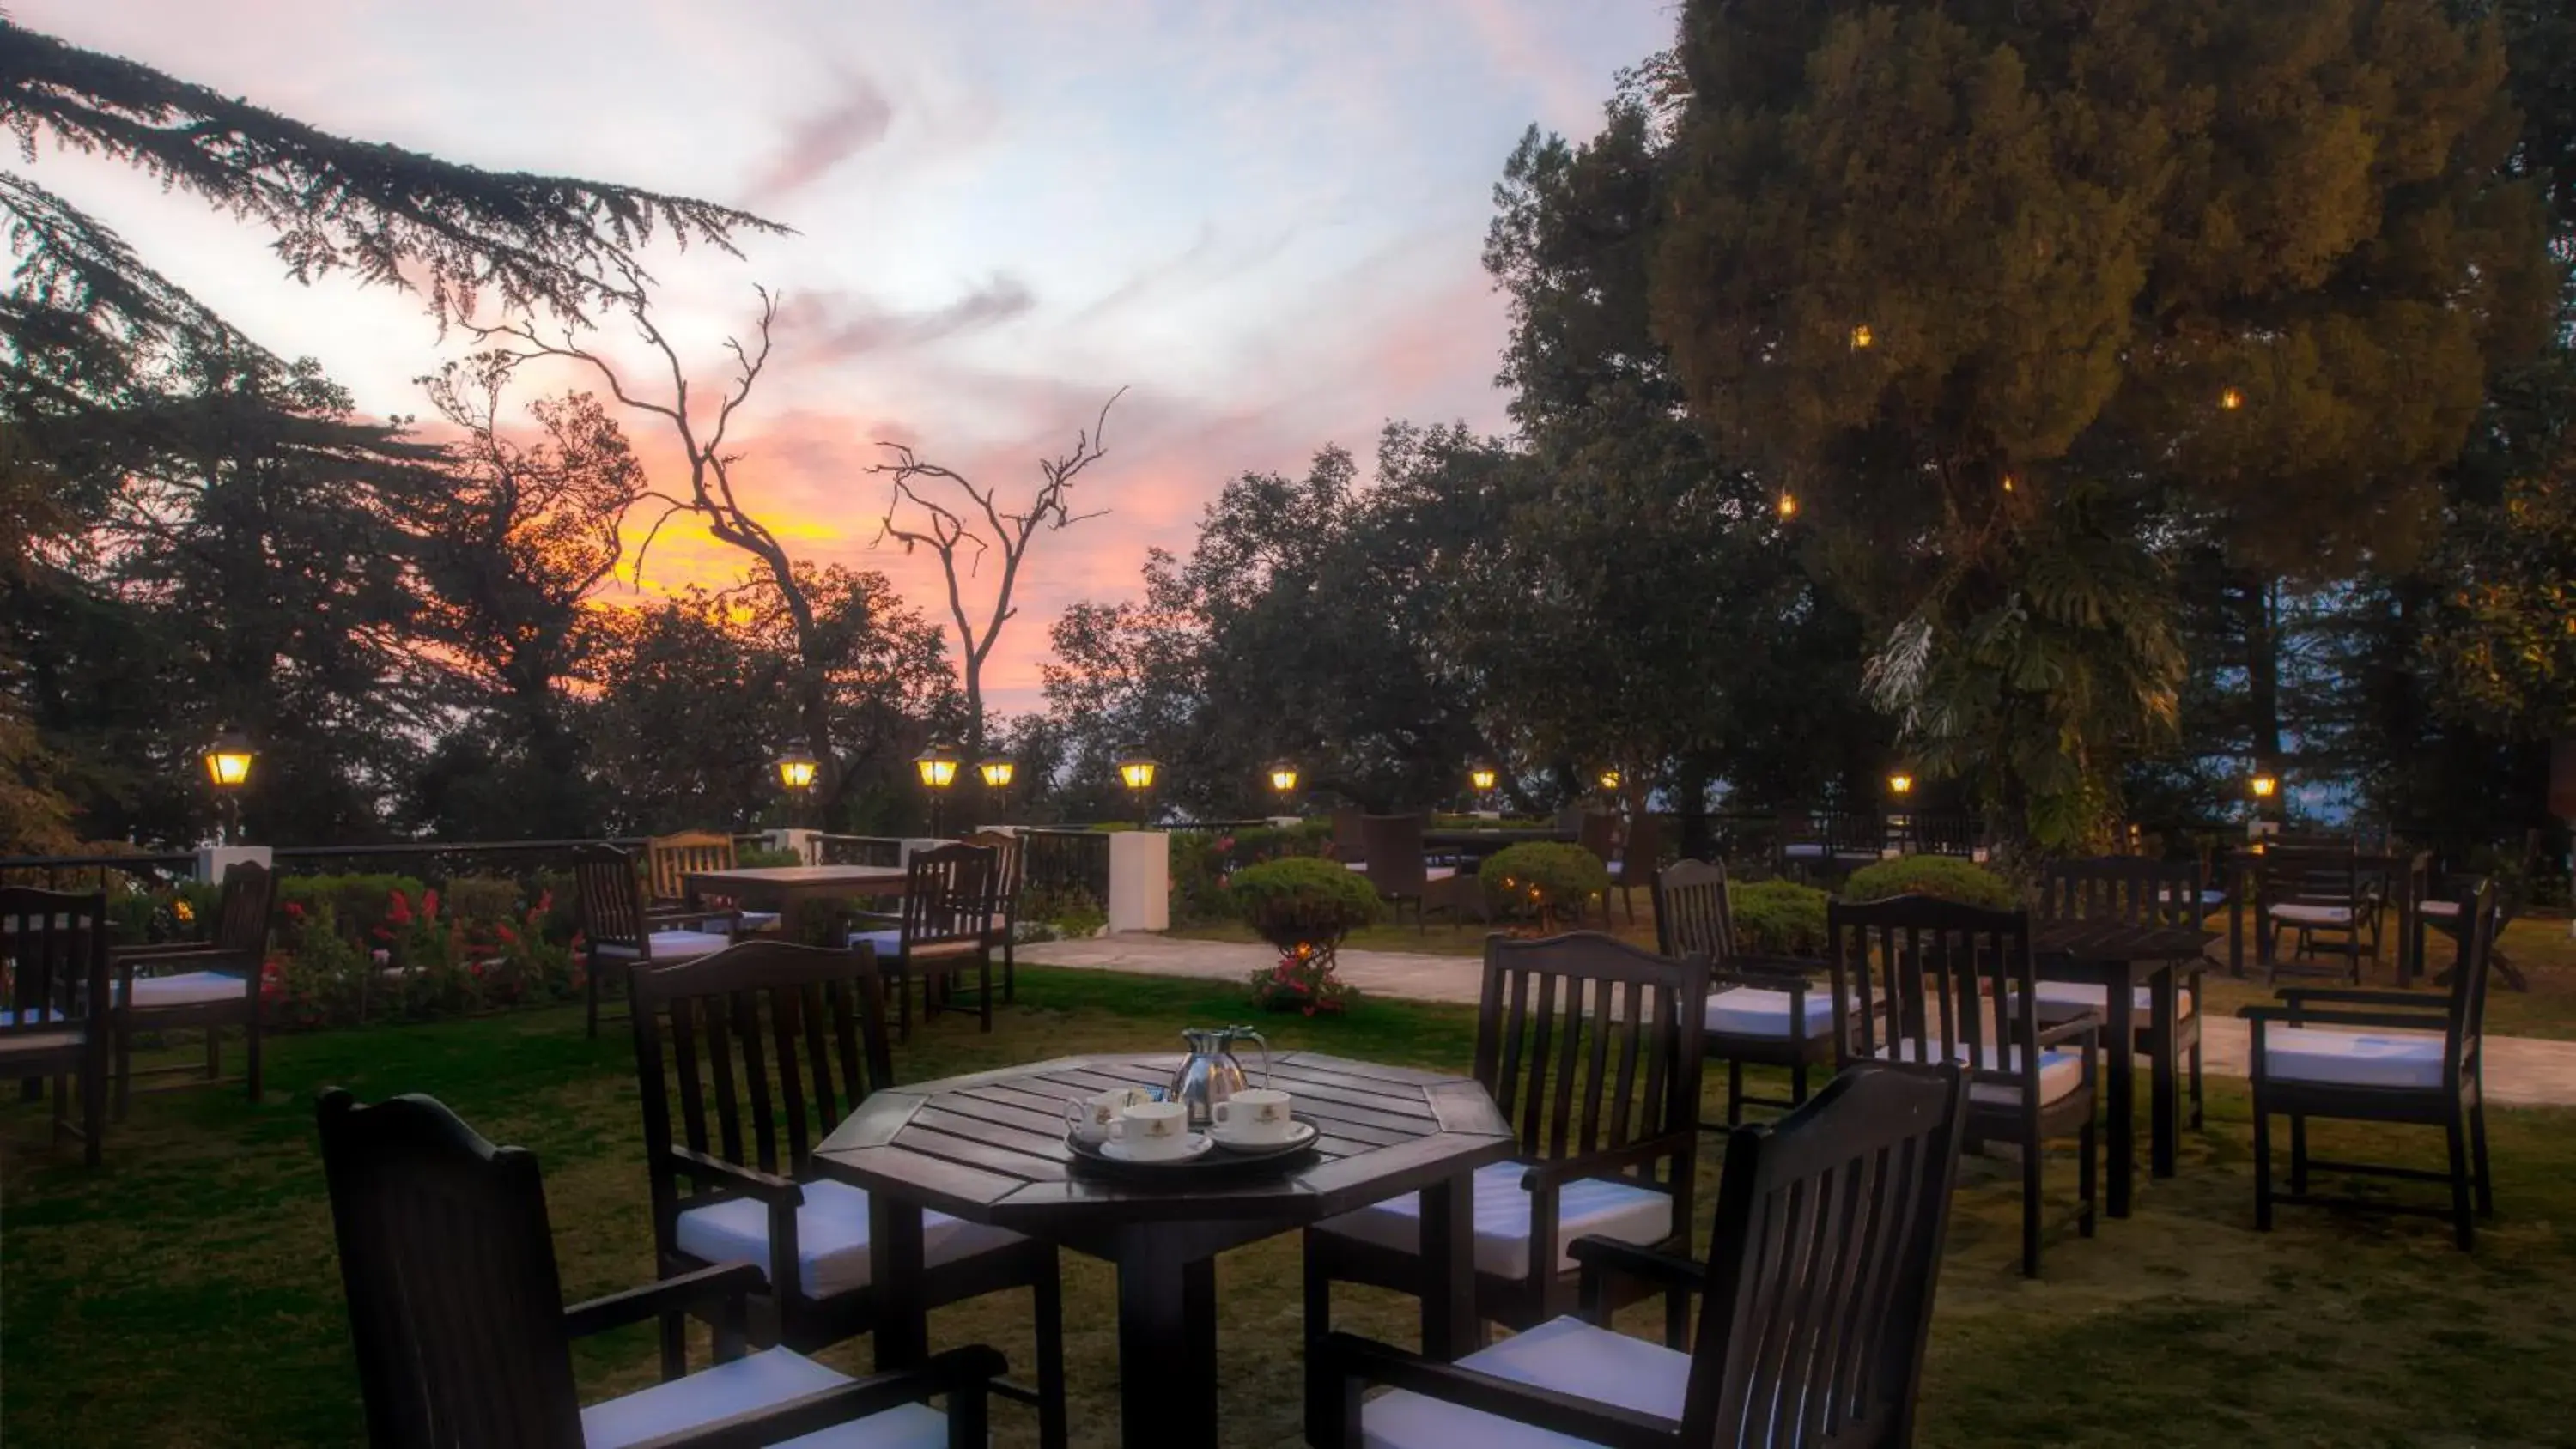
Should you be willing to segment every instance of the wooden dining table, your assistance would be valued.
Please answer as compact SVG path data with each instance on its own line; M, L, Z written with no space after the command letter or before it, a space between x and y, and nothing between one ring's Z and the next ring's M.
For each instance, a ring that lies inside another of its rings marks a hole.
M2190 927L2156 926L2077 918L2035 922L2031 939L2037 979L2104 987L2108 1072L2109 1157L2106 1211L2113 1219L2129 1216L2133 1192L2135 1077L2135 989L2149 988L2152 1033L2160 1048L2151 1053L2150 1167L2153 1178L2172 1177L2178 1152L2177 1053L2172 1049L2178 1018L2177 968L2201 956L2217 933ZM2195 1001L2194 1010L2208 1011L2208 1002Z
M1065 1103L1116 1087L1164 1088L1182 1057L1177 1054L1078 1056L877 1091L815 1150L817 1170L869 1192L873 1281L883 1309L873 1336L880 1369L917 1364L928 1356L922 1216L926 1209L1036 1237L1116 1265L1122 1444L1168 1449L1218 1445L1216 1254L1407 1193L1422 1194L1421 1246L1429 1281L1420 1303L1424 1352L1451 1361L1482 1345L1475 1307L1473 1170L1512 1157L1516 1140L1486 1091L1473 1080L1301 1051L1272 1058L1269 1084L1292 1093L1292 1111L1321 1129L1313 1155L1268 1174L1166 1184L1087 1175L1065 1140ZM1262 1305L1267 1323L1286 1304Z
M750 908L783 911L796 901L824 898L901 896L906 893L908 872L902 867L804 865L779 867L757 867L685 872L682 877L683 896L692 901L713 898L735 901Z

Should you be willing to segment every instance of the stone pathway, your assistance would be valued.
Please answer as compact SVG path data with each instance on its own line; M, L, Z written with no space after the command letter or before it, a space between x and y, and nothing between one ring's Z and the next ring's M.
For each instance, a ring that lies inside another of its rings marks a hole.
M1016 953L1021 960L1052 966L1123 971L1137 974L1241 981L1275 961L1275 954L1267 945L1182 939L1131 933L1080 941L1061 941L1030 945ZM1473 1006L1480 995L1481 965L1475 956L1344 950L1337 960L1341 976L1364 993ZM2576 1105L2576 1042L2490 1035L2484 1040L2488 1099L2500 1106ZM2250 1034L2245 1022L2224 1016L2205 1023L2205 1069L2213 1074L2246 1076Z

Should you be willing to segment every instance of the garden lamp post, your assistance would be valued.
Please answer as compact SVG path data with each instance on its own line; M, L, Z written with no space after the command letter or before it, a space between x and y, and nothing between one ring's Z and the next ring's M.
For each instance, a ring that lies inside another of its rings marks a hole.
M789 823L792 827L804 813L803 802L810 799L819 777L819 762L812 754L798 747L791 745L782 749L773 764L780 786L787 794Z
M1006 807L1007 794L1016 774L1016 763L1008 755L988 755L977 763L977 774L993 800L996 813L1000 814Z
M1890 772L1885 781L1890 804L1887 820L1886 838L1882 841L1881 852L1883 858L1903 855L1911 818L1905 812L1915 786L1915 779L1908 770L1901 767Z
M930 798L930 834L939 838L942 833L942 809L946 793L954 784L961 761L961 753L956 747L943 742L934 742L914 759L918 779Z
M2268 765L2257 765L2247 781L2252 811L2248 834L2257 841L2256 850L2261 848L2261 837L2274 833L2274 813L2279 796L2280 781L2276 770Z
M1159 773L1159 763L1137 746L1130 746L1119 753L1115 765L1121 784L1139 805L1139 824L1150 823L1150 798Z
M247 736L237 729L225 725L203 753L202 762L209 779L224 807L223 845L239 844L239 796L251 777L256 754Z
M1470 808L1479 810L1490 809L1492 804L1492 796L1499 779L1498 771L1490 764L1479 763L1470 768L1469 777L1472 792Z
M1295 814L1293 804L1299 781L1299 771L1293 762L1283 759L1273 763L1267 772L1270 787L1278 799L1282 814Z

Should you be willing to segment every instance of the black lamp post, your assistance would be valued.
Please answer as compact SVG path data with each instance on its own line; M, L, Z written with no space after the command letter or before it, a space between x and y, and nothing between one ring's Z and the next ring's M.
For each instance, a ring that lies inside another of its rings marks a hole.
M942 818L944 798L954 784L962 757L957 747L943 742L933 744L914 759L918 778L930 797L930 833L934 838L942 836Z
M211 783L224 807L223 845L239 844L239 795L249 782L257 754L245 733L226 725L202 754L202 762Z

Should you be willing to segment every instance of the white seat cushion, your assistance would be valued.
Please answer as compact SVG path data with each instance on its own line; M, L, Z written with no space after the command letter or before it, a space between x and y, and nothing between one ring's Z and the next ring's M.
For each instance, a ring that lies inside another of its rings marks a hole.
M1691 1361L1688 1354L1590 1325L1572 1317L1559 1317L1459 1360L1461 1366L1504 1379L1678 1421L1683 1411ZM1589 1442L1398 1389L1367 1403L1362 1410L1363 1449L1576 1449Z
M2445 1041L2440 1036L2379 1034L2317 1028L2265 1026L2266 1074L2273 1079L2344 1085L2436 1088L2442 1084Z
M139 1009L182 1006L222 1001L239 1001L245 999L245 984L242 976L216 971L195 971L157 977L137 977L133 984L133 1005Z
M740 931L745 933L766 931L775 928L781 920L781 913L770 911L741 910L737 912Z
M1457 873L1456 868L1451 866L1427 866L1425 870L1426 883L1453 879Z
M1599 1235L1639 1244L1656 1244L1671 1236L1671 1198L1664 1193L1609 1179L1583 1179L1564 1183L1559 1190L1558 1272L1570 1271L1575 1265L1563 1248L1579 1236ZM1527 1165L1505 1161L1474 1172L1474 1263L1479 1272L1518 1280L1529 1270L1530 1198L1519 1184ZM1403 1252L1418 1252L1420 1217L1419 1195L1407 1195L1322 1222L1320 1229Z
M2082 1083L2082 1052L2044 1047L2040 1057L2039 1090L2042 1105L2055 1102L2077 1089ZM1953 1049L1954 1060L1971 1063L1976 1070L2019 1072L2019 1049L1986 1044L1972 1058L1965 1042ZM1997 1081L1972 1081L1971 1100L1977 1105L2010 1106L2018 1104L2022 1093L2016 1084ZM1884 1060L1909 1061L1919 1060L1914 1041L1908 1040L1880 1046L1875 1055ZM1935 1054L1941 1049L1937 1041L1928 1044Z
M866 1286L871 1281L870 1224L867 1193L834 1181L806 1182L796 1221L800 1290L809 1298L822 1299ZM748 1262L766 1271L770 1260L767 1206L756 1200L744 1198L686 1210L677 1216L675 1243L680 1249L711 1263ZM1019 1241L1017 1234L932 1212L924 1212L925 1261L935 1266Z
M80 1045L86 1038L86 1029L72 1029L55 1032L43 1032L0 1037L0 1060L11 1054L49 1051Z
M2039 981L2035 995L2044 1006L2106 1012L2108 1005L2108 988L2098 984ZM2132 988L2132 1009L2142 1025L2153 1008L2153 990L2149 987ZM2177 1017L2190 1015L2195 1008L2192 993L2188 988L2176 987Z
M1791 997L1790 992L1736 986L1710 995L1705 1014L1706 1031L1789 1040L1791 1036ZM1805 992L1799 1004L1806 1038L1831 1037L1834 1003L1831 990L1822 987Z
M2456 919L2461 913L2460 903L2454 900L2428 899L2420 904L2417 909L2423 916Z
M901 932L899 928L883 929L851 932L846 939L847 948L854 949L862 944L872 945L879 957L891 957L901 950Z
M654 962L665 964L695 959L725 949L732 942L724 933L688 930L656 931L651 938L651 951Z
M583 1409L580 1415L585 1449L618 1449L850 1383L850 1378L783 1347L773 1348ZM909 1404L782 1442L783 1449L945 1449L947 1434L945 1416L923 1404Z
M1345 869L1356 872L1365 871L1366 865L1364 861L1355 860L1343 862Z
M2352 924L2355 912L2349 907L2329 905L2287 903L2270 906L2269 911L2274 919L2298 925L2315 926L2347 926Z
M1828 852L1822 844L1792 844L1785 847L1783 853L1785 857L1795 859L1824 859Z

